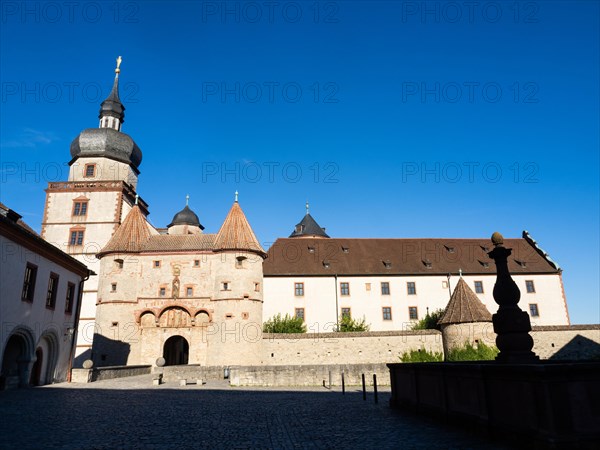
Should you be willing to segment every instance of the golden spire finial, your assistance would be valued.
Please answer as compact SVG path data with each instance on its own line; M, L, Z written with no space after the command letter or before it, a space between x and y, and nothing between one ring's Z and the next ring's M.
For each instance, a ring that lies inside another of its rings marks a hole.
M120 56L118 56L117 60L116 58L117 65L115 71L116 74L118 75L120 72L120 66L122 61L122 57Z

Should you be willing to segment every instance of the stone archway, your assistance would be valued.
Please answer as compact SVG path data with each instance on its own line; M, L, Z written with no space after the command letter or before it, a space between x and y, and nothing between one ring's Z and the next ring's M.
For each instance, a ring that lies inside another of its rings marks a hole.
M54 333L50 332L46 332L40 339L37 345L35 353L36 359L31 372L31 376L30 385L39 386L53 383L55 378L55 373L58 354L58 341Z
M33 340L29 331L24 329L15 330L6 343L2 356L2 360L0 368L0 389L14 388L19 387L26 387L29 383L33 352Z
M42 347L37 347L35 354L36 360L32 368L31 373L31 379L30 383L35 386L42 385L42 368L44 361L44 353Z
M175 365L184 365L188 364L189 354L189 345L186 339L179 335L175 335L167 339L163 348L163 356L166 362L165 363L166 366Z

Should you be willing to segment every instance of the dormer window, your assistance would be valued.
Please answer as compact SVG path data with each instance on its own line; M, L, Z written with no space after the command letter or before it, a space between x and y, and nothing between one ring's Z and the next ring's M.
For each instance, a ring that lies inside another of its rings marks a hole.
M422 261L425 267L429 269L433 268L432 267L432 262L430 260L426 259Z
M515 261L520 267L525 268L527 267L527 263L524 261L519 260L515 260Z
M485 268L489 268L489 262L485 262L485 261L478 260L479 263Z
M342 246L342 252L345 253L349 253L349 248L347 247Z
M488 252L490 251L488 246L483 245L479 247L481 247L481 248L484 252Z
M392 265L391 261L387 260L383 260L382 262L385 268L387 269L391 269Z
M302 233L304 231L305 227L305 226L301 224L297 224L295 229L297 233Z
M449 254L450 253L455 253L455 247L453 246L448 246L450 245L446 246L445 247Z
M330 262L326 260L324 260L323 263L324 268L329 269L330 265Z
M308 252L311 253L313 253L314 255L315 251L315 247L313 247L309 246L308 248Z

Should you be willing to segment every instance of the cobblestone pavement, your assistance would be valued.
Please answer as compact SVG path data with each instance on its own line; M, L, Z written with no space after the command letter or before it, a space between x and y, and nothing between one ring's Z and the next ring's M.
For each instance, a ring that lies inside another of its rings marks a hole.
M379 393L379 404L374 404L372 391L365 402L356 387L350 387L344 396L340 391L321 388L239 388L216 382L201 386L180 386L174 383L152 386L150 375L84 384L66 383L37 388L0 392L0 449L44 448L95 449L135 448L151 449L222 448L248 449L279 448L283 449L352 448L436 449L503 448L483 437L470 435L461 430L446 427L422 418L402 414L389 408L389 387Z

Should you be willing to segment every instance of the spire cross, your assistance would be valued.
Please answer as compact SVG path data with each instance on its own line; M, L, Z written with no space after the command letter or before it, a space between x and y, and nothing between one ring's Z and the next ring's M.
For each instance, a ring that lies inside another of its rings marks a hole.
M306 213L308 216L309 212L309 203L307 199L305 206L306 208Z
M117 65L115 71L117 78L120 71L120 66L122 61L122 57L120 56L118 56L117 60L116 58Z
M140 195L136 194L135 199L135 205L138 205L139 196Z
M462 269L459 269L459 275L462 279Z
M239 194L237 190L235 192L235 202L238 202L238 198Z
M190 205L189 204L189 198L190 198L189 194L187 195L186 196L186 206Z

